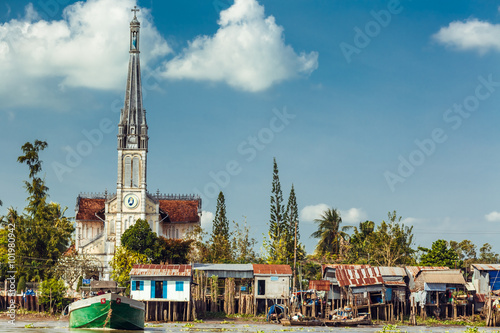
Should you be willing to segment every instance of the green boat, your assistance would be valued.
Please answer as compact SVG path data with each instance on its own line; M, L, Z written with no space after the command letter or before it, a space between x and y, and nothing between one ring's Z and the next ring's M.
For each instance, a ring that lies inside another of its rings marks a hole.
M144 321L145 307L144 303L129 298L115 293L108 293L73 302L69 306L69 328L102 328L128 330L144 330Z

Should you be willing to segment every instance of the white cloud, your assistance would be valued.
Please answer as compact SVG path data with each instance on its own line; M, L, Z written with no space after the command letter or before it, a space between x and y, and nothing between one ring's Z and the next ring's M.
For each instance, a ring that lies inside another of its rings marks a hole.
M500 221L500 212L494 211L490 213L485 215L486 220L491 222L495 222Z
M500 24L493 24L475 19L470 19L465 21L456 21L452 22L446 27L441 28L433 37L441 43L447 46L453 47L459 50L476 50L483 53L489 50L493 50L500 51L500 40L498 37L500 34Z
M315 219L319 219L325 210L331 208L327 205L322 203L317 205L312 205L304 207L300 212L300 220L309 222L313 222Z
M401 222L407 226L413 225L424 222L426 221L423 219L411 217L403 218Z
M308 75L318 67L317 52L303 53L297 55L291 46L284 43L283 27L276 24L273 16L265 17L264 8L255 0L235 0L234 4L226 10L221 11L218 23L220 27L214 36L197 36L182 53L167 63L166 62L164 76L173 79L184 79L205 80L219 82L225 82L231 86L247 91L255 92L267 89L274 84L284 80L302 75Z
M128 63L129 23L132 18L131 8L136 4L136 0L89 0L85 2L77 2L65 8L63 12L63 20L43 21L30 3L26 8L24 18L11 20L0 25L0 78L0 93L8 99L7 104L14 105L29 105L41 103L54 91L62 91L69 87L80 87L100 89L124 89ZM155 57L164 55L170 52L170 48L152 24L150 13L143 9L138 15L141 25L141 49L148 50L141 55L142 62L146 64Z
M201 226L204 230L208 230L211 231L211 228L214 217L214 215L212 212L208 211L202 211L201 220Z
M351 224L357 224L357 223L365 221L367 218L367 214L361 209L355 208L351 208L348 210L340 210L341 217L343 222Z

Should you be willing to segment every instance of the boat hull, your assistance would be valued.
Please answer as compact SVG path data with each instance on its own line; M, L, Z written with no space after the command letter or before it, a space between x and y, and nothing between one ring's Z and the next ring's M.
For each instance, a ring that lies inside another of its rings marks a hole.
M69 306L69 324L70 328L103 328L127 330L142 330L144 327L144 303L133 300L129 298L112 293L109 293L74 302Z

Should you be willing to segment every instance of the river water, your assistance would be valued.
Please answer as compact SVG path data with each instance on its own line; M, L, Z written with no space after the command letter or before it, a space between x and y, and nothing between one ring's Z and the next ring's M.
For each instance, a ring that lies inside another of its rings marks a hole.
M200 323L186 325L182 323L167 323L150 327L146 327L143 332L160 332L183 333L212 332L245 332L260 333L283 332L327 332L350 333L358 332L367 333L378 332L382 331L383 327L379 325L354 327L349 328L321 327L284 327L280 325L272 324L258 324L251 322L240 324L222 324L218 322L211 322L209 323ZM0 332L26 332L35 333L88 332L111 332L108 330L102 330L68 329L68 321L52 321L42 322L16 321L14 325L8 323L4 321L0 323ZM386 331L386 333L406 332L411 333L418 333L447 332L451 333L466 332L467 327L454 327L398 326L396 330ZM479 327L477 333L488 332L499 332L500 328L493 328ZM113 330L113 332L142 332L140 331L118 331ZM33 324L34 328L25 328L25 325Z

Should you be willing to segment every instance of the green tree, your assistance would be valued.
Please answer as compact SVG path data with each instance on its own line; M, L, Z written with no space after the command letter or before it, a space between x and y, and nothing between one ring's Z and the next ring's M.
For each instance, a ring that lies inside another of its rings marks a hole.
M379 266L411 265L415 263L414 256L415 251L413 248L413 227L405 226L401 221L401 216L398 217L396 211L388 212L388 221L382 221L380 225L377 228L372 237L369 238L370 241L367 248L370 259L370 263L374 263Z
M341 227L342 219L338 211L334 209L329 208L323 212L320 219L315 219L315 223L318 225L318 229L313 234L312 232L311 237L318 238L319 240L316 246L315 251L316 254L321 255L333 254L338 256L343 254L340 253L341 246L341 241L346 240L350 237L346 232L352 227L346 226Z
M479 261L480 259L481 263L484 263L495 264L500 263L500 255L495 253L491 251L492 247L489 243L485 243L480 249Z
M118 283L121 287L127 287L130 281L130 277L129 275L132 268L134 264L147 264L151 263L151 259L146 256L145 254L141 254L130 250L125 246L121 246L116 249L115 254L110 262L110 266L112 270L111 278Z
M37 176L42 170L42 162L39 158L39 153L47 147L47 142L36 140L33 144L28 142L22 146L23 155L18 157L18 162L29 166L29 181L25 181L25 187L28 193L28 204L24 214L19 214L14 208L9 208L6 216L2 219L4 226L9 223L15 225L16 253L16 268L19 276L25 276L27 280L37 280L50 277L50 269L67 248L74 230L72 223L64 214L66 209L62 209L60 205L52 202L47 203L48 189L43 179Z
M423 253L420 258L420 264L424 266L434 266L456 268L461 267L462 263L459 259L457 252L449 246L445 240L440 239L432 243L431 249L426 248L422 247L418 247L418 250L422 251Z
M249 236L249 229L247 225L246 218L244 223L241 227L238 223L233 221L234 227L233 235L232 240L232 245L234 256L234 262L243 264L248 263L253 263L258 260L256 254L253 248L256 243L255 239Z
M80 288L82 287L83 283L83 276L80 276L78 279L78 281L76 289L77 292L80 292Z
M270 199L270 217L268 239L264 241L264 247L266 251L266 262L274 264L284 264L288 263L291 258L288 252L291 236L289 227L285 220L285 208L283 202L283 198L279 176L279 172L276 160L274 157L273 162L273 169L272 192Z
M205 263L209 262L210 252L210 244L205 240L208 236L206 232L200 226L196 226L195 228L186 234L186 239L192 240L192 244L191 249L187 257L189 262Z
M24 276L21 276L18 282L17 289L17 293L20 294L24 292L26 288L26 280Z
M138 219L135 224L128 228L123 234L121 238L122 247L123 246L130 250L142 254L146 255L151 261L156 259L158 255L159 247L159 242L158 237L155 232L152 231L147 221L142 219Z
M50 309L51 313L62 311L64 306L64 302L66 294L66 287L63 281L56 279L52 278L47 280L42 281L40 288L40 295L39 300L41 304Z
M194 241L190 239L168 239L160 235L159 240L159 254L153 262L153 263L157 264L161 263L176 264L184 264L188 263L188 256L191 249L191 245Z
M353 227L353 233L350 238L350 250L348 253L348 262L354 264L368 264L370 260L369 250L369 246L374 236L375 227L375 223L372 221L367 221L363 222L360 222L359 227Z
M232 262L233 257L232 253L229 232L229 222L226 216L226 208L224 195L222 191L220 191L217 201L216 212L212 226L212 232L210 240L211 247L210 250L210 258L212 263L228 263Z

